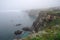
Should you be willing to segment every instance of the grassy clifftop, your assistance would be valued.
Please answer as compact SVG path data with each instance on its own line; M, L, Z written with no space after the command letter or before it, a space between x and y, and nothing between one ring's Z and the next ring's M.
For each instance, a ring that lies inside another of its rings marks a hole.
M24 39L21 40L60 40L60 10L56 9L53 10L46 10L48 11L44 10L46 11L41 11L39 14L39 15L35 21L32 26L34 31L37 31L33 33L32 33L27 37ZM41 28L42 30L40 30ZM43 28L44 29L42 29L42 28Z

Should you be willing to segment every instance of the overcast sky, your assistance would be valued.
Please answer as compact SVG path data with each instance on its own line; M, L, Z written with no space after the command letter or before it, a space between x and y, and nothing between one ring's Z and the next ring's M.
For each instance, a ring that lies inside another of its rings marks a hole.
M0 0L0 11L16 11L28 9L41 8L46 8L56 6L60 6L60 0Z

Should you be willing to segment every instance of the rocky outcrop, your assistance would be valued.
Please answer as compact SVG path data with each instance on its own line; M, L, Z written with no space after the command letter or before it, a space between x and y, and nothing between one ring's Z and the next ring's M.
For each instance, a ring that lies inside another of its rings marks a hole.
M29 27L25 27L21 29L24 31L27 31L32 32L31 28Z
M57 17L54 17L59 15L60 17L60 5L59 7L55 7L43 9L33 9L28 11L30 17L33 17L31 16L36 17L36 20L33 22L32 29L33 30L37 32L39 31L37 30L40 30L46 26L48 20L49 21L50 21L54 19L55 18ZM53 15L53 13L54 13L54 14ZM56 14L57 13L59 14ZM51 15L52 15L52 16L51 17ZM50 16L50 17L49 18L49 16Z
M22 31L18 30L14 32L15 35L19 35L22 34Z
M45 27L44 26L46 23L43 21L46 19L47 15L47 13L43 11L42 10L39 14L39 15L35 21L34 23L33 21L32 29L36 32L37 32L41 29Z
M49 12L45 11L41 11L39 14L39 15L35 21L36 22L33 22L32 28L35 32L39 32L37 31L44 29L42 28L46 27L47 24L55 19L56 19L56 15L53 14L55 13L50 14Z

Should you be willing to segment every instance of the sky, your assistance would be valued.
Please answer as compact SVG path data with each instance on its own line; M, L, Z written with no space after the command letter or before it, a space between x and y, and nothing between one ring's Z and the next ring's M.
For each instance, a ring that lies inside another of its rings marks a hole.
M8 12L12 11L13 12L17 12L21 10L31 9L44 8L52 7L56 6L60 6L60 0L0 0L0 12L4 11L3 12L9 11Z

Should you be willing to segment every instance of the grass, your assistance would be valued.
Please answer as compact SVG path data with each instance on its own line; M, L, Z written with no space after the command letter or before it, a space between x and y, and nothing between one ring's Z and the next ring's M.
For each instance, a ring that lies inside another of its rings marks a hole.
M44 34L40 34L36 35L36 37L29 38L28 36L27 40L60 40L60 18L58 19L58 18L52 21L47 24L48 26L43 30L47 33ZM40 37L40 35L41 35L41 36Z
M60 19L55 19L57 20L54 20L48 23L47 25L50 26L59 25L60 23Z

